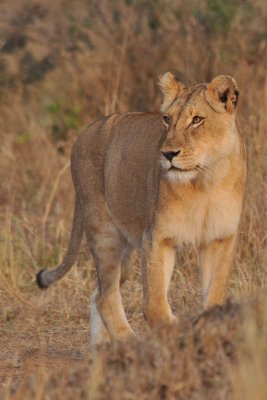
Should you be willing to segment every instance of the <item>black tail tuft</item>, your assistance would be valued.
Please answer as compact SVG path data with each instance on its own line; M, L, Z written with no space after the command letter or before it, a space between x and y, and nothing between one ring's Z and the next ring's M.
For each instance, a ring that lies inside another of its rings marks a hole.
M47 289L49 285L47 285L43 282L42 277L43 272L47 271L45 270L47 269L42 269L37 273L36 278L36 282L39 288L43 289Z

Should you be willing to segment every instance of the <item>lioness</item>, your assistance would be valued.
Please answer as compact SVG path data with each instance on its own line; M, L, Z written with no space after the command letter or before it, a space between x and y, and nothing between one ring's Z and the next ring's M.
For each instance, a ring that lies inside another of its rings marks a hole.
M223 303L226 295L230 269L233 258L246 181L246 152L235 119L238 92L235 80L229 76L218 76L209 83L186 87L169 72L162 76L159 83L164 96L161 112L151 113L135 112L111 115L93 123L78 138L73 148L71 159L71 167L76 196L73 225L68 250L63 262L56 270L41 270L36 277L39 288L46 288L68 272L75 260L84 232L95 263L98 277L98 286L92 296L90 313L91 345L99 344L108 336L112 339L121 339L131 336L133 332L125 316L120 293L120 286L127 278L127 262L134 248L141 247L144 295L144 316L151 326L173 322L175 318L168 303L167 293L175 261L175 249L185 244L192 244L198 247L202 281L204 308Z

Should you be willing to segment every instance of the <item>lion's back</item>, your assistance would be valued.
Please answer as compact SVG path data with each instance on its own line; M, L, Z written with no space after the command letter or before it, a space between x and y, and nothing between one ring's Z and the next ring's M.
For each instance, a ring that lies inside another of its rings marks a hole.
M158 158L162 135L161 117L161 113L128 113L122 115L115 121L106 154L104 170L105 197L109 208L116 223L133 241L139 241L146 226L148 213L148 194L151 195L153 191L157 192L155 189L157 185L159 170Z
M85 131L81 133L73 147L72 156L72 170L74 185L77 193L90 203L97 203L100 199L105 202L117 226L134 242L140 241L147 222L148 207L148 200L151 204L151 196L156 195L159 170L158 157L162 136L161 113L147 113L133 112L122 114L116 114L100 119L89 126Z

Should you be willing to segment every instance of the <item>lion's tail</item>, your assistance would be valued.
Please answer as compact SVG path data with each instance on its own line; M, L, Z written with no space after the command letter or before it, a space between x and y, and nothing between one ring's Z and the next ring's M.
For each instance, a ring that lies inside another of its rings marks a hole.
M72 229L67 252L65 257L62 263L58 267L53 270L49 270L45 269L40 270L36 276L36 282L39 287L43 289L48 288L51 284L60 279L70 270L77 256L82 238L83 237L84 229L82 213L79 202L76 197L75 205L73 221Z

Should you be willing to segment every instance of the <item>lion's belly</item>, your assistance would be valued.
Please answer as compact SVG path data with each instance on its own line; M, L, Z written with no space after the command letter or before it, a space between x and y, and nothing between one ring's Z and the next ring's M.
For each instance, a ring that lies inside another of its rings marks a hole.
M202 243L208 243L216 239L221 239L229 236L235 233L239 222L241 207L241 202L230 193L214 193L211 197L207 196L197 197L186 203L181 201L173 202L169 208L159 216L157 227L160 235L162 239L167 238L171 239L178 246L185 244L199 245Z

